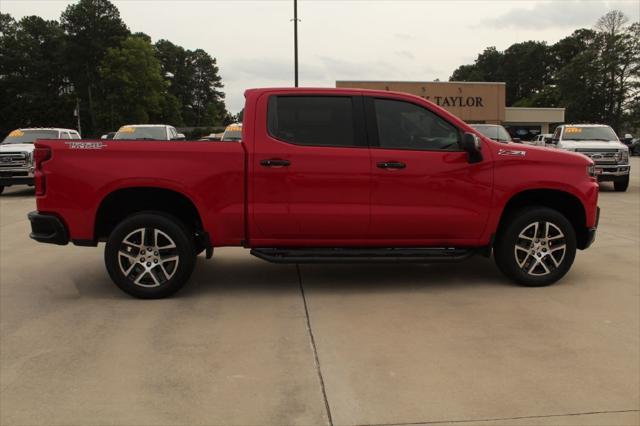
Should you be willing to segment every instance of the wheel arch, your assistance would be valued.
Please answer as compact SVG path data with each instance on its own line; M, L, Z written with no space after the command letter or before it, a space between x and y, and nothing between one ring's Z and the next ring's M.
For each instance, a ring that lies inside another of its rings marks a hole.
M531 206L541 206L550 208L559 212L567 218L575 230L578 249L583 249L587 247L589 242L589 231L586 225L586 211L583 204L578 197L566 191L554 189L528 189L515 194L510 198L503 208L498 225L497 234L499 234L507 222L518 210Z
M210 246L209 238L205 231L201 215L195 203L185 194L176 190L159 187L142 186L115 189L108 193L101 201L95 215L94 228L94 237L97 242L106 240L117 224L130 215L144 211L155 211L170 215L178 219L186 226L200 239L204 238L203 243L206 247Z

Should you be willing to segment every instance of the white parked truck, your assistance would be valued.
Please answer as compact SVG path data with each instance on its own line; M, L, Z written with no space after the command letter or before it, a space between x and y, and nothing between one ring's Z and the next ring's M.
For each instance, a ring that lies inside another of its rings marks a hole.
M185 140L185 135L177 132L176 128L172 126L159 124L132 124L123 126L117 131L113 137L114 140Z
M2 193L5 187L15 185L34 185L34 165L33 160L34 142L38 139L65 139L70 140L82 138L76 130L60 128L23 128L14 130L4 139L0 145L0 193Z
M609 125L595 124L565 124L557 127L547 146L580 153L592 159L595 164L595 171L598 181L613 181L616 191L626 191L629 184L630 169L629 156L629 148L619 140L614 130Z

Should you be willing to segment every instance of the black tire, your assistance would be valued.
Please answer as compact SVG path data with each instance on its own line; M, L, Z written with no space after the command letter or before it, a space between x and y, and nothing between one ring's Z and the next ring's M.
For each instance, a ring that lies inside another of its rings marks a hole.
M620 192L624 192L628 189L629 183L629 174L622 179L616 180L614 182L614 187L615 191Z
M3 193L5 187L2 185L0 185L0 194L2 194L2 191Z
M515 212L507 218L496 238L494 253L495 262L500 270L508 277L518 284L531 287L546 286L554 283L563 277L569 270L575 258L576 248L576 241L575 230L566 217L557 211L546 207L529 207Z
M189 279L195 264L195 249L193 236L179 220L165 214L153 212L142 212L130 216L121 222L109 236L104 253L106 268L111 278L120 289L133 296L145 299L156 299L170 296L182 288ZM143 235L145 240L143 245Z

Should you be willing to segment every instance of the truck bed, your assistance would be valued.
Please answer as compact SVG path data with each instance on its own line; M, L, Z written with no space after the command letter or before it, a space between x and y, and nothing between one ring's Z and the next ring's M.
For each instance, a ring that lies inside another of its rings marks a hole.
M197 208L205 228L214 235L216 245L239 245L243 237L244 226L245 170L245 148L240 142L209 142L97 141L62 142L55 140L40 140L35 146L48 146L51 150L51 159L41 165L48 189L44 195L37 197L39 211L55 213L67 222L71 241L92 241L94 237L96 211L106 196L122 188L151 188L160 187L173 190L189 198Z

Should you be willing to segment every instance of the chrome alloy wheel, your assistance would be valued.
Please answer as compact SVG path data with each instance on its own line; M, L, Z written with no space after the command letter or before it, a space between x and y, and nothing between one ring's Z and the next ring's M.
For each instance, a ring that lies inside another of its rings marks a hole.
M136 285L143 287L158 287L173 277L178 269L179 257L176 244L171 237L161 230L153 228L139 228L130 233L122 240L118 252L118 265L124 276Z
M559 227L550 222L544 221L536 221L526 226L519 234L514 248L514 252L517 264L522 271L533 276L544 276L549 274L555 270L562 264L567 250L566 237Z

